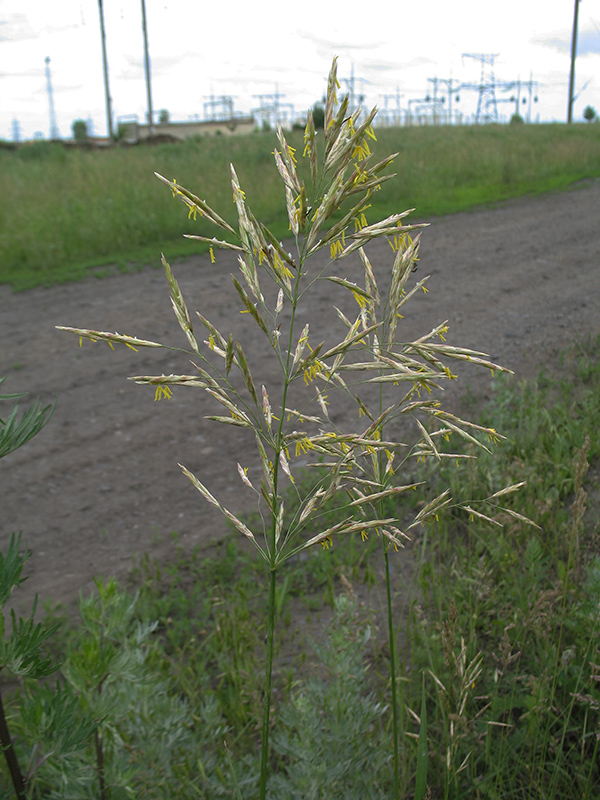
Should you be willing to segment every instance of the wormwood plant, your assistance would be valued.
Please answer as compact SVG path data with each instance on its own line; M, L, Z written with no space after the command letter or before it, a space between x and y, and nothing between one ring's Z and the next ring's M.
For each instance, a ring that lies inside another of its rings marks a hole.
M385 709L369 690L367 678L366 648L370 635L370 627L361 615L358 603L351 590L335 598L333 618L326 643L314 648L319 660L319 674L309 678L301 688L294 691L288 703L281 709L281 729L274 735L273 749L284 761L284 770L273 776L269 784L269 796L275 798L284 797L293 800L316 800L324 797L351 800L386 796L385 788L388 778L384 767L386 760L380 757L381 740L376 736L365 736L365 731L375 731Z
M6 626L5 608L9 601L13 590L25 580L21 575L23 566L30 554L28 550L21 551L20 536L13 533L5 555L0 552L0 672L6 670L15 677L38 679L46 676L58 669L41 652L44 644L55 631L58 625L48 627L34 621L37 599L28 618L17 617L12 608L10 612L11 625ZM0 457L4 457L22 446L41 430L52 414L53 405L42 407L37 399L20 415L17 403L6 419L0 418ZM26 797L26 787L38 764L32 750L27 769L23 772L9 728L2 695L0 691L0 743L16 796L20 799ZM0 400L23 398L22 393L0 394ZM1 378L0 385L7 379Z
M220 229L223 239L189 236L209 244L212 260L217 247L237 254L240 275L231 279L243 312L248 314L270 349L278 379L268 386L256 384L252 374L252 337L242 342L219 330L204 314L196 313L208 337L202 342L170 265L162 259L175 314L188 343L185 348L172 348L192 358L192 373L133 377L134 382L155 386L155 399L170 398L175 387L201 388L221 410L207 419L251 432L254 437L261 475L249 474L250 460L237 464L241 482L256 496L261 524L252 529L228 509L195 474L182 465L182 471L206 501L217 507L255 547L264 560L268 589L267 631L259 797L265 799L268 767L277 580L282 564L317 543L325 549L352 533L367 538L373 531L380 539L386 569L393 724L395 798L399 798L399 742L394 631L389 574L389 555L401 548L411 529L435 518L440 509L454 502L447 489L425 503L405 530L399 528L398 513L386 513L390 500L417 488L420 483L399 481L397 470L411 460L467 457L440 451L439 438L455 435L484 448L477 434L496 440L496 430L465 421L444 410L432 394L443 382L455 378L446 361L467 361L493 370L498 368L485 354L445 344L446 322L414 341L403 342L398 334L405 304L426 285L427 277L412 281L418 258L419 236L410 235L423 225L404 225L408 210L369 224L366 215L375 192L394 175L384 173L394 160L394 154L376 162L370 150L376 108L361 121L361 110L350 113L348 96L338 101L335 59L328 80L323 141L319 140L310 111L304 135L303 161L308 183L302 179L295 152L279 128L273 157L282 182L292 239L292 253L253 215L232 164L231 183L238 219L237 231L204 200L174 181L158 176L186 206L190 217L203 217ZM354 298L358 309L350 318L334 304L331 313L346 330L338 343L328 346L298 322L300 302L308 304L318 281L324 280ZM159 343L116 333L66 327L82 339L124 344L132 349L167 347ZM309 537L302 533L310 525L313 531L327 501L344 491L348 494L342 520ZM382 237L392 246L391 271L380 274L371 264L365 248ZM334 422L334 398L346 393L356 408L355 424ZM318 476L305 492L295 484L296 458L309 459ZM365 279L361 286L340 274L341 262L353 255L359 257ZM286 516L282 490L290 484L298 489L298 510ZM330 253L326 265L312 268L312 258L323 251ZM412 429L404 443L391 433L393 426ZM472 506L463 505L472 516L487 516ZM514 485L486 499L492 503Z
M24 445L42 429L49 419L53 411L53 405L48 405L43 408L37 398L20 416L18 403L14 405L10 413L6 419L0 418L0 459ZM26 396L22 393L0 394L0 400L16 399ZM0 386L4 383L6 377L0 379Z
M58 628L58 624L48 627L34 621L36 603L28 618L17 617L12 609L10 613L11 630L7 632L4 611L13 589L25 580L21 575L23 566L30 553L20 553L20 536L12 534L6 554L0 554L0 671L7 670L18 678L40 679L54 672L58 666L42 655L42 648L46 641ZM22 800L26 797L26 787L38 764L32 750L27 769L23 771L9 728L4 704L0 692L0 742L16 797Z

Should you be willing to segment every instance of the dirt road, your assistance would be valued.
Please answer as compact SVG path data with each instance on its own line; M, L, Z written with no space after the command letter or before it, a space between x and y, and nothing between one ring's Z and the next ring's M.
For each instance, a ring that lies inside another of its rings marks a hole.
M223 534L223 521L180 473L179 461L195 472L233 512L252 507L252 495L244 491L235 466L238 460L255 468L254 453L236 430L205 421L203 415L211 412L201 391L178 389L171 400L155 403L153 390L125 380L130 375L188 372L186 357L169 351L110 349L105 344L87 342L80 348L75 337L54 329L56 325L97 328L185 346L173 314L163 273L150 267L140 272L16 294L0 286L0 376L8 375L5 391L27 391L47 403L57 398L55 414L40 436L0 462L2 540L5 544L11 532L21 530L33 553L26 571L31 577L18 595L26 606L33 595L67 602L90 588L92 575L126 575L133 554L146 551L164 558L172 546L170 532L177 531L185 548ZM434 324L449 319L448 342L484 351L522 378L531 375L579 336L600 334L600 182L592 181L567 192L509 202L498 207L436 219L423 234L418 278L430 274L429 291L409 302L403 326L406 339L428 332ZM248 344L255 331L247 315L239 315L239 302L228 275L237 271L235 259L219 252L216 265L203 256L172 265L192 312L199 309L226 333L230 330ZM300 316L310 322L315 338L333 337L337 330L331 302L344 302L344 292L323 280L310 307L300 307ZM483 397L489 387L489 371L464 370L454 390L454 403L467 386ZM248 345L255 381L268 384L273 373L261 340ZM385 242L368 251L378 276L391 268L391 249ZM336 273L359 280L358 264L342 263Z

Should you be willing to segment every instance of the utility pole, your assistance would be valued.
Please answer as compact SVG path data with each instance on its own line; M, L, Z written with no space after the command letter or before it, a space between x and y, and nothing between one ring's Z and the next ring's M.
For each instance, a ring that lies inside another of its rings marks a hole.
M148 119L149 131L151 135L154 133L153 116L151 89L151 79L147 29L146 17L145 0L141 0L142 12L142 23L144 42L144 57L146 84L148 111Z
M103 62L104 79L107 122L107 130L110 141L114 139L112 116L111 98L109 88L107 55L106 50L106 39L104 23L103 6L103 0L98 0L100 21Z
M571 55L571 64L570 68L569 89L567 123L572 124L572 117L574 101L575 64L577 47L578 25L579 0L575 0L574 11L574 16L572 36Z
M60 139L60 134L57 123L53 99L53 91L51 79L50 65L50 58L46 56L45 63L45 70L47 85L47 90L49 105L50 126L49 135L50 140L55 140Z

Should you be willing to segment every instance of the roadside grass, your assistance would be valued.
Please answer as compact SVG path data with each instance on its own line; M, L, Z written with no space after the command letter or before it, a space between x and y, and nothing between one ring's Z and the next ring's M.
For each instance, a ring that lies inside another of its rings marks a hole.
M461 470L448 469L445 478L459 495L476 496L525 479L528 484L504 504L536 521L541 529L533 531L515 519L499 519L503 528L446 516L423 544L418 570L421 599L414 602L409 641L411 667L429 672L430 746L437 759L440 796L551 798L573 796L594 798L600 786L598 755L600 728L599 656L600 632L600 529L597 467L600 450L600 338L574 344L557 369L541 375L536 382L497 381L495 395L485 414L508 438L490 459L485 455ZM588 462L593 466L591 479L586 481Z
M188 220L155 179L154 171L185 185L198 186L201 197L210 197L217 212L232 222L235 211L228 179L228 164L233 161L243 186L256 187L248 195L254 212L281 240L289 235L287 217L281 203L279 179L270 153L276 142L274 134L258 133L245 137L208 137L177 144L115 148L108 151L67 150L55 143L35 142L14 151L0 151L0 282L19 290L139 268L148 264L158 264L157 251L166 250L175 258L202 252L199 243L183 239L183 233L213 235L202 219ZM564 189L580 181L600 176L600 131L596 125L548 125L379 128L373 154L399 152L392 169L401 179L383 184L366 216L370 219L414 206L419 220L494 203L517 196ZM289 144L303 151L302 132L291 132Z
M501 498L506 509L531 517L540 527L536 530L503 512L494 525L460 512L441 514L438 522L419 531L405 550L393 555L395 601L405 609L399 620L398 680L402 704L401 796L409 800L414 794L423 675L425 688L429 766L427 781L433 798L595 798L600 786L600 506L600 337L577 342L534 381L495 380L493 398L482 412L482 423L492 420L507 437L492 456L482 455L475 461L448 462L431 477L430 492L450 484L456 498L479 499L509 484L528 481L521 491ZM241 548L233 537L188 554L173 534L174 556L167 564L144 557L133 572L130 590L137 590L136 618L158 622L142 661L153 691L125 682L117 698L136 709L113 725L115 739L124 745L106 751L106 769L118 783L119 769L126 769L129 791L148 797L232 797L236 779L244 798L256 796L263 674L264 600L258 590L263 566L252 550ZM365 544L356 536L287 564L277 598L277 610L285 624L277 629L278 668L273 699L283 722L275 738L269 796L297 798L385 798L392 791L391 734L384 709L390 695L383 587L373 564L380 544L373 534ZM73 626L54 642L59 657L79 652L88 634L85 627ZM334 504L326 510L328 526L341 514ZM41 770L46 787L54 780ZM429 501L415 493L413 504Z
M461 498L485 497L509 483L528 480L521 492L503 497L503 505L538 522L538 531L504 514L501 527L449 513L418 535L407 551L394 557L415 562L407 583L399 572L395 581L396 600L407 602L398 675L404 712L403 797L412 797L416 771L416 751L423 672L427 689L429 765L428 781L434 797L510 798L593 797L599 788L600 674L600 534L598 478L586 485L586 460L597 466L600 453L600 339L576 343L553 370L528 383L497 379L493 399L484 412L484 425L492 419L508 437L492 456L445 467L435 480ZM378 577L370 566L378 543L373 536L366 544L354 539L289 566L279 607L291 624L277 642L284 665L277 678L277 705L284 708L284 742L277 742L278 768L273 786L286 787L290 797L324 796L292 791L293 782L308 774L307 764L322 763L323 746L306 731L320 721L306 693L325 708L333 695L349 719L369 717L369 734L380 746L362 756L373 777L369 797L385 797L390 785L389 732L377 711L388 695L386 661L384 602L378 603ZM146 613L155 617L160 607L164 634L189 691L202 675L204 692L214 691L230 728L233 752L259 724L261 630L254 621L256 559L224 542L215 555L174 566L157 581L148 562L142 568ZM350 681L340 697L339 674L325 663L320 640L312 649L310 615L331 612L339 593L357 600L362 658L361 693L352 693ZM186 592L172 592L189 570L200 572L190 581L204 597L200 640L187 621L195 615ZM350 797L348 785L330 781L327 797ZM586 491L596 497L586 515ZM335 519L335 508L329 509L328 525ZM195 662L204 666L187 674ZM341 730L332 748L340 747Z

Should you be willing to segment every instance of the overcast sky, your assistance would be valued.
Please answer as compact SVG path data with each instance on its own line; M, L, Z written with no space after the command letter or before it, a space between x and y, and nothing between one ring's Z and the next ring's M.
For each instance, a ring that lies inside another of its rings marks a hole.
M202 113L209 96L232 95L236 112L249 112L260 104L258 96L280 92L282 103L292 104L298 116L323 95L332 56L339 55L339 77L349 79L353 67L356 91L365 95L365 105L395 108L397 92L404 110L410 101L434 94L433 78L478 84L482 62L462 54L496 54L494 70L497 81L536 81L538 102L531 105L531 120L566 120L574 0L504 0L500 4L476 0L404 0L352 1L343 5L325 0L302 0L298 3L264 0L237 3L182 0L146 0L154 110L168 109L173 120L187 120ZM70 137L72 120L91 118L96 135L107 134L98 0L0 0L0 138L13 139L13 119L18 121L23 138L32 138L37 131L48 137L50 125L44 58L50 58L56 117L61 137ZM103 0L110 84L115 119L136 114L142 121L147 110L140 0ZM574 119L581 119L584 107L591 104L600 113L600 0L581 0ZM477 109L477 91L462 90L454 107L467 116ZM515 108L510 102L498 102L499 115L507 120ZM497 101L506 100L513 92L496 89ZM520 111L527 119L528 103ZM530 99L526 87L521 96ZM438 93L448 92L441 84Z

